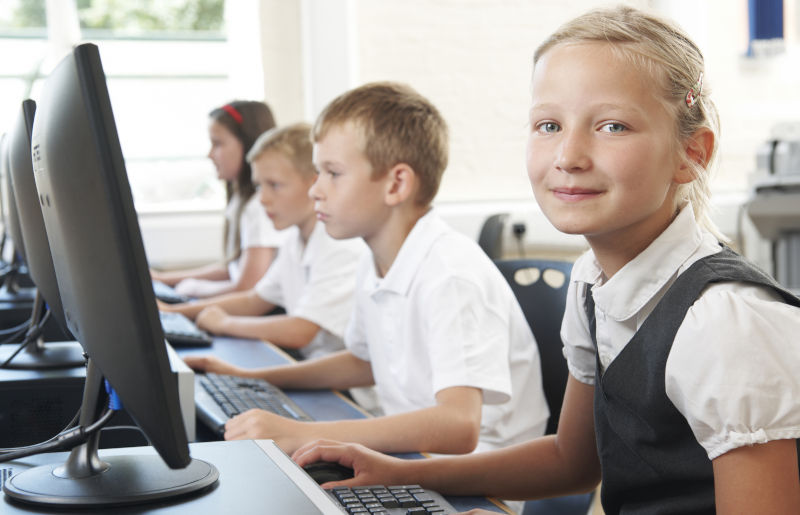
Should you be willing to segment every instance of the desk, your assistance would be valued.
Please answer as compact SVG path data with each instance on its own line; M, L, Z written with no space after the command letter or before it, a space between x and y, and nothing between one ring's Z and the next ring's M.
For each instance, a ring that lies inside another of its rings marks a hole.
M175 349L180 356L212 354L236 365L254 368L289 363L292 359L273 345L255 340L216 337L211 348L191 348ZM340 394L332 391L308 390L285 390L286 394L310 415L317 420L335 420L364 418L368 415ZM490 500L483 497L455 497L446 497L455 508L464 511L477 507L501 513L506 512ZM403 454L403 458L424 458L418 454ZM201 424L198 422L198 435L201 435Z

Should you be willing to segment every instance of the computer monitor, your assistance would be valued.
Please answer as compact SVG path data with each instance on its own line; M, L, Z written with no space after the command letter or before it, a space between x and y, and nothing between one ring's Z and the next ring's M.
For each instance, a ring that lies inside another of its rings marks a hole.
M5 182L3 178L6 172L5 168L7 164L6 153L6 143L7 135L3 132L0 136L0 261L3 267L8 266L5 260L6 256L7 226L6 222L7 218L6 199L7 193L4 186Z
M0 193L2 197L3 223L4 228L3 239L3 251L9 242L10 260L8 264L8 269L3 272L2 282L6 291L13 296L18 293L19 287L17 275L20 271L20 252L24 251L23 247L18 215L16 207L10 197L9 147L8 136L4 135L3 139L0 143ZM6 241L7 237L11 242Z
M9 197L11 193L10 182L11 180L9 170L10 158L9 145L6 141L5 162L3 166L3 172L5 184L4 188L5 194L5 205L7 205L7 230L13 244L15 252L13 258L18 259L21 253L24 253L24 246L22 240L21 232L19 224L19 217L16 207Z
M30 325L31 330L44 323L43 314L45 302L60 327L69 337L74 339L69 331L63 310L52 258L34 179L31 156L31 135L36 106L33 100L24 100L14 124L8 135L7 145L9 188L9 201L14 203L19 228L20 254L37 289ZM84 365L83 348L76 342L50 342L45 344L40 336L28 338L25 351L16 355L5 367L10 368L41 369L80 366Z
M98 48L93 43L77 46L48 76L39 100L32 136L32 155L35 180L67 324L88 355L86 386L81 414L81 425L88 426L105 417L101 391L104 377L117 394L127 412L146 435L158 455L98 457L96 437L72 450L66 463L37 467L13 476L4 483L4 492L13 501L60 506L109 506L156 501L202 491L217 482L218 472L213 465L191 458L179 404L177 384L169 366L164 335L161 326Z

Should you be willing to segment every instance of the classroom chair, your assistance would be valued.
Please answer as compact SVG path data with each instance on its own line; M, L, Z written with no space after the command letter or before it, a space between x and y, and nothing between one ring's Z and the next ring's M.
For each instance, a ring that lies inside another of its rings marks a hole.
M483 223L478 239L478 244L491 259L496 260L502 257L503 230L507 219L509 215L506 213L500 213L489 216Z
M512 260L495 260L496 265L510 285L523 311L536 339L541 360L543 387L550 414L545 433L553 435L556 431L568 375L566 361L562 353L562 342L560 336L560 328L564 310L572 263L568 262L531 259L514 259ZM586 515L591 508L592 493L526 502L523 515Z

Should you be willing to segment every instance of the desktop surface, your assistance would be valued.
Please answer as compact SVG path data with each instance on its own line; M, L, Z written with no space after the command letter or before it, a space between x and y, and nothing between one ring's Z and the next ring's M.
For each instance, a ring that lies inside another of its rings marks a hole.
M320 488L269 441L245 441L194 443L189 445L192 458L209 462L216 466L220 474L218 482L209 489L199 494L171 501L113 509L114 514L162 513L169 514L189 513L284 514L301 515L342 513ZM34 456L21 460L0 465L0 469L11 468L15 473L35 466L65 460L67 453L53 453ZM101 450L100 457L111 456L155 453L150 446ZM0 511L5 514L32 513L25 505L10 502L4 495ZM73 510L60 509L55 513L87 513L86 508ZM34 511L39 513L46 512L37 506ZM6 477L8 473L0 473L0 477Z

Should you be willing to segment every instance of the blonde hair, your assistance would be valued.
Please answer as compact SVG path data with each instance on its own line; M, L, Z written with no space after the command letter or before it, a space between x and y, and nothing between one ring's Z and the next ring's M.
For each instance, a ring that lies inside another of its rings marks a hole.
M299 173L305 178L312 178L316 174L312 159L312 145L310 137L311 124L300 122L291 125L270 129L259 136L246 156L247 162L252 163L268 151L275 151L287 157Z
M627 60L634 66L651 76L660 88L659 99L676 122L675 140L676 150L700 129L707 128L714 134L714 146L705 166L690 159L682 152L682 158L691 171L694 181L678 186L677 197L679 205L691 202L695 216L699 223L721 240L727 240L709 217L711 172L717 153L720 128L717 110L709 95L709 88L704 82L698 92L698 80L705 81L704 59L700 50L682 30L672 23L656 16L628 7L621 7L592 10L564 24L538 47L534 55L534 67L544 54L557 45L594 42L609 43L618 56ZM694 102L690 108L686 96L691 90Z
M344 125L349 122L360 132L363 151L372 168L372 178L380 178L398 163L405 163L413 169L420 181L420 187L414 200L417 205L426 206L431 203L437 192L448 161L448 131L447 124L433 104L409 86L390 82L379 82L362 85L339 96L326 106L319 116L312 130L312 139L315 144L323 139L331 127Z

